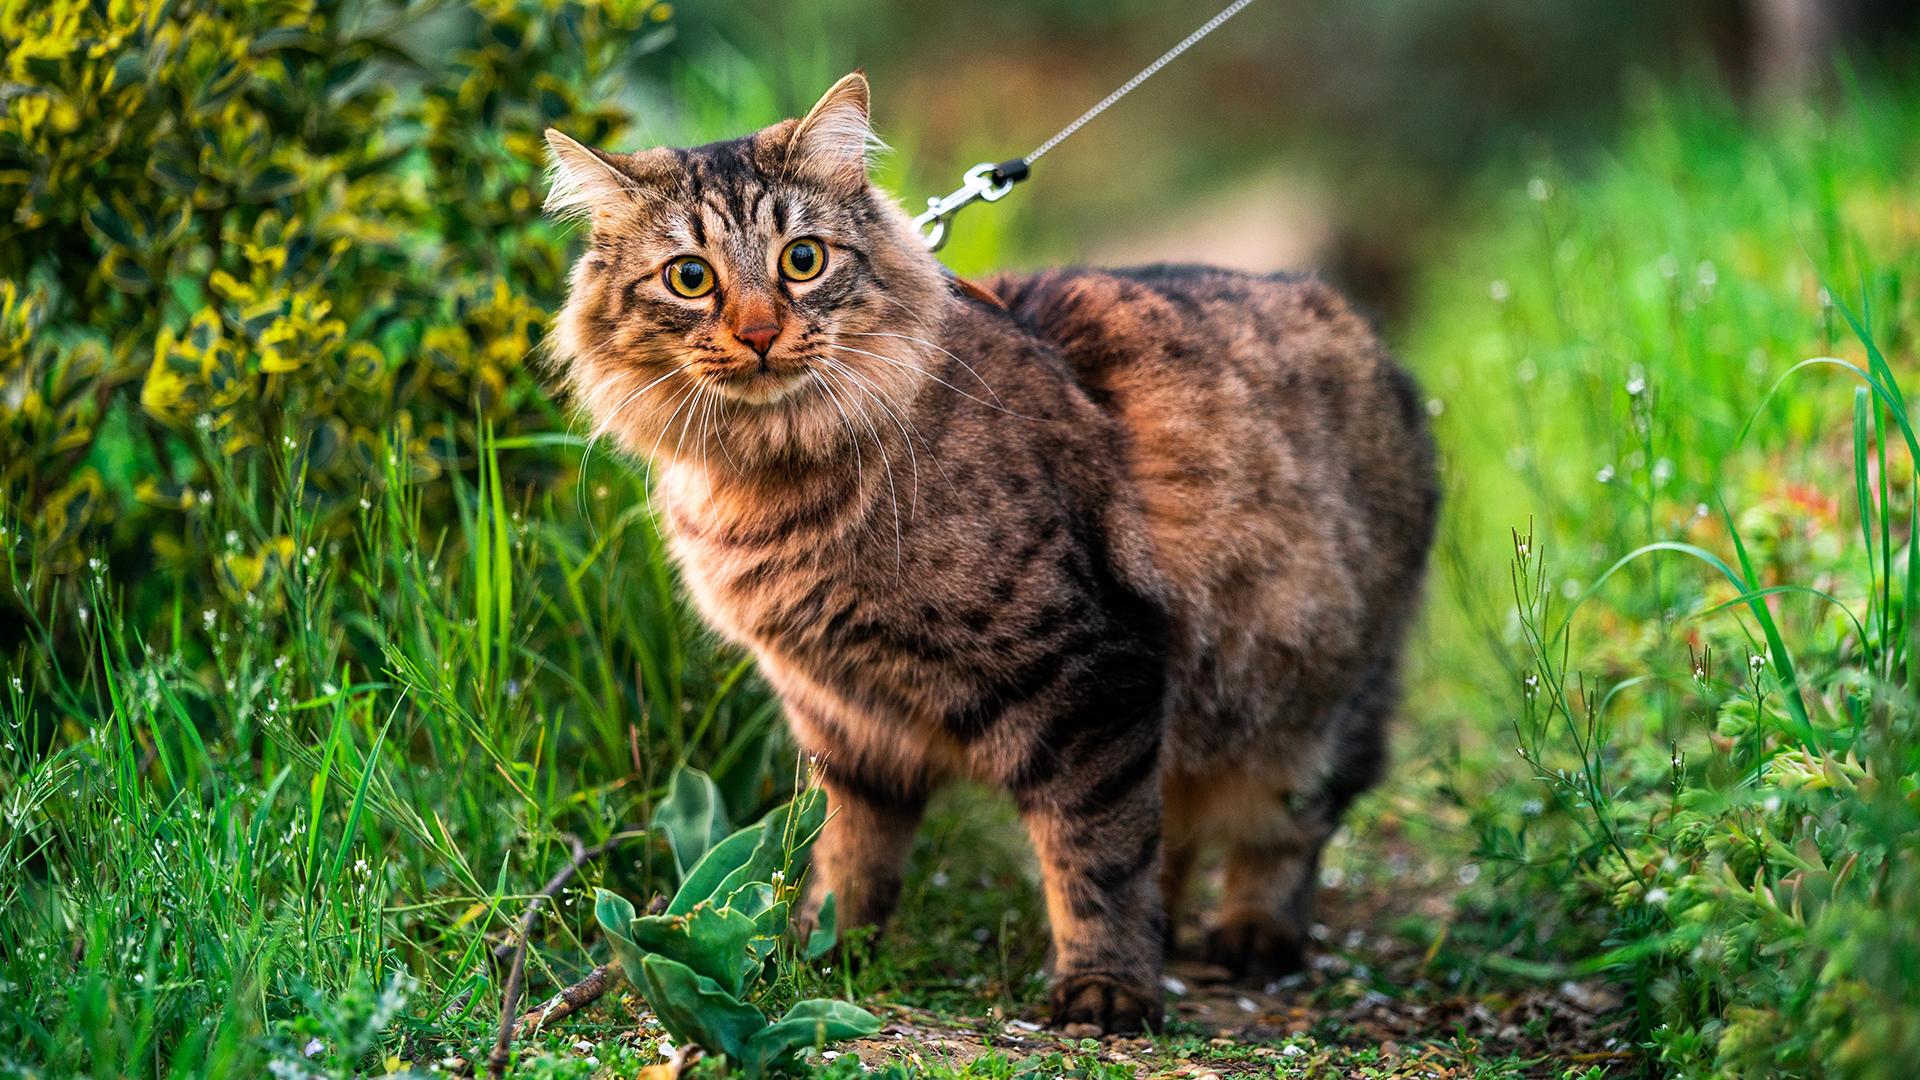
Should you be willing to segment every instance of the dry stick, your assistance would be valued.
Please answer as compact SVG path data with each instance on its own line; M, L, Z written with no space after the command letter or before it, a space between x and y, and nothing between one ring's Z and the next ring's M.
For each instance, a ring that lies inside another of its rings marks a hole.
M528 941L543 902L557 895L585 863L610 850L622 841L644 834L643 830L616 834L603 843L588 849L574 835L566 837L573 850L573 856L569 864L554 875L531 901L521 920L516 940L496 947L494 954L496 959L504 958L511 950L512 962L503 997L499 1033L488 1059L487 1071L491 1080L500 1080L510 1060L510 1047L516 1031L516 1013L522 988Z
M515 1023L514 1038L520 1038L535 1033L550 1023L564 1019L600 998L621 978L618 970L612 964L603 964L593 969L584 979L563 989L540 1007L523 1014Z

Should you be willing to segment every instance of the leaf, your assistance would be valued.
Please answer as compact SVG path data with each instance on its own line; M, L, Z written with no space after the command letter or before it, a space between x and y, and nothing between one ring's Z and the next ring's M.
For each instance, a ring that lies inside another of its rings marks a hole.
M631 920L629 931L634 944L648 954L659 955L686 965L698 974L712 980L728 993L739 995L745 990L747 975L753 970L742 961L749 953L748 943L758 929L754 919L738 911L701 904L688 915L662 915L644 916Z
M725 807L717 786L705 772L682 765L673 772L666 797L655 809L650 823L653 830L665 834L682 880L706 852L728 835L729 827Z
M823 900L816 917L816 924L805 945L805 956L810 961L817 960L826 955L837 944L837 914L836 895L829 891Z
M649 955L641 962L642 987L648 1002L676 1043L693 1043L705 1050L742 1060L750 1040L767 1026L766 1018L757 1010L722 991L714 981L699 975L685 964L657 955Z
M642 962L647 954L632 941L630 928L636 917L634 906L624 898L603 888L596 891L595 917L608 939L611 951L631 984L642 987Z
M723 900L756 883L772 883L773 872L783 865L783 836L773 815L753 829L743 830L744 834L756 838L748 857L713 888L711 896Z
M729 836L706 853L688 874L667 909L667 914L687 914L697 904L712 897L721 883L746 863L758 847L761 829L748 828Z
M780 1019L761 1030L748 1041L743 1061L749 1076L759 1076L800 1049L821 1046L830 1041L869 1035L879 1030L882 1022L870 1013L849 1003L824 999L813 999L797 1003Z

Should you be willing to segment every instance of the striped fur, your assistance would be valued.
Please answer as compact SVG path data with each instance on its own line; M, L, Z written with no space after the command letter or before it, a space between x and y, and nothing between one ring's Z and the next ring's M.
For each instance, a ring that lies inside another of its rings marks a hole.
M632 155L566 154L556 168L614 168L618 178L567 177L568 192L599 186L620 198L589 211L593 233L554 335L565 381L600 431L659 467L658 504L691 595L718 632L750 649L781 698L796 739L820 756L834 816L816 850L815 895L834 889L844 921L880 924L897 900L902 863L930 793L955 778L996 784L1016 799L1042 867L1054 945L1055 1021L1076 1030L1134 1030L1161 1020L1159 978L1170 908L1204 843L1226 847L1228 892L1209 949L1239 971L1299 964L1320 849L1347 804L1379 775L1402 638L1414 606L1436 511L1433 458L1413 386L1339 297L1318 282L1184 267L1010 276L991 283L1004 309L956 286L864 176L866 83L851 75L811 115L729 143ZM685 301L663 287L662 265L684 253L706 258L719 281L712 295ZM826 271L806 283L782 279L776 261L785 243L809 235L827 243ZM782 329L763 357L733 332L769 317Z

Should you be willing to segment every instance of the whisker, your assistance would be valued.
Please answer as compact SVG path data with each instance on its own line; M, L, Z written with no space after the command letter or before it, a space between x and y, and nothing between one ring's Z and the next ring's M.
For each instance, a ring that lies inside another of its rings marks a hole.
M917 454L913 442L919 430L909 422L905 422L873 382L846 365L829 357L819 357L820 361L839 371L852 385L873 400L900 431L909 454L912 468L912 490L908 517L910 522L917 513L919 473Z
M853 426L850 418L828 382L816 370L808 369L808 375L817 382L841 416L856 455L856 473L858 485L864 490L864 476L862 456L858 439L857 431Z
M995 403L986 401L958 388L926 369L891 356L835 343L823 343L824 347L856 353L884 361L914 371L931 379L957 394L982 405L1021 419L1037 422L1044 422L1039 418L1025 415L1013 411Z
M978 381L995 400L995 404L1002 404L997 394L991 386L969 363L954 353L924 338L900 333L866 332L846 332L846 336L871 336L895 338L917 343L942 353L962 366Z
M891 466L890 457L876 427L873 424L865 410L859 410L862 420L868 428L882 457L884 470L887 481L896 537L896 569L904 564L904 547L895 481Z
M699 383L690 381L687 390L675 399L678 403L661 429L647 455L646 494L649 514L653 513L652 499L655 489L653 472L660 443L682 409L695 397L699 390Z

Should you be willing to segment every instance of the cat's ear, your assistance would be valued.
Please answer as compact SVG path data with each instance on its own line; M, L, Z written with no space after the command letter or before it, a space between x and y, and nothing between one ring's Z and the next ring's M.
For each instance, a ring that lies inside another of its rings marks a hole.
M788 146L788 165L796 171L810 171L831 179L863 184L870 154L885 149L885 145L872 132L869 115L870 91L864 72L856 71L837 81L795 127Z
M549 148L548 193L544 208L549 215L564 219L584 219L610 210L642 194L639 182L615 166L605 154L584 145L555 129L549 128L544 133Z

